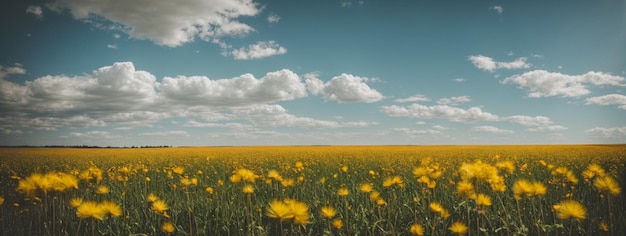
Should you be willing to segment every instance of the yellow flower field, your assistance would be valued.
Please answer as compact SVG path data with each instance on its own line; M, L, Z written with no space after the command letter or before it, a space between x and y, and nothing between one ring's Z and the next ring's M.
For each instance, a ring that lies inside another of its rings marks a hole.
M203 147L124 149L18 148L0 148L0 225L3 235L626 235L626 208L623 188L626 183L626 145L573 145L547 146L328 146L286 147Z

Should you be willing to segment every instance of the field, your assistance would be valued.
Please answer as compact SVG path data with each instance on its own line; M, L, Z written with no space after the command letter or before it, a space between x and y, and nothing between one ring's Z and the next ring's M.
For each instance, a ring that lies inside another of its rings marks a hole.
M375 146L261 147L204 147L124 149L4 148L0 150L0 225L3 235L579 235L626 235L626 204L621 187L626 186L626 145L565 145L560 146Z

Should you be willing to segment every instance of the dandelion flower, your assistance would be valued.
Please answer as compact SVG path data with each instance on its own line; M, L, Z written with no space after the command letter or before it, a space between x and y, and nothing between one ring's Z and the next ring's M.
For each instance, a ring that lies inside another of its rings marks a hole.
M457 235L462 235L466 233L468 229L466 225L461 222L455 222L450 226L449 230L453 233Z
M327 206L321 208L321 213L323 217L328 219L332 218L336 215L336 211L333 207Z
M245 185L243 188L242 192L246 194L250 194L254 193L254 187L251 185Z
M106 201L106 200L101 203L100 204L107 214L109 214L114 217L118 217L122 215L122 210L120 206L116 203L111 201Z
M521 180L517 180L513 185L512 190L514 194L515 199L517 200L521 200L521 195L522 195L533 192L533 187L532 183L525 179L519 179Z
M151 210L155 212L162 213L169 209L167 203L163 200L159 200L161 199L154 201L152 204Z
M557 218L562 219L576 219L580 220L586 218L586 210L582 204L574 200L565 200L555 205L554 205L553 209L556 210Z
M175 227L171 222L167 222L163 224L161 228L162 231L168 234L173 233L175 231Z
M369 183L364 183L360 185L359 190L364 193L370 193L373 189L373 184Z
M88 201L81 204L81 205L77 207L76 212L76 216L82 219L89 218L91 218L99 220L103 220L107 212L106 211L102 206L97 203L92 201Z
M74 208L76 208L80 206L83 202L83 199L79 197L77 197L70 200L70 206Z
M209 194L213 194L214 193L214 189L212 187L208 187L205 189L205 193L206 192Z
M547 190L547 187L541 182L537 181L532 183L532 196L542 196L546 194Z
M621 189L619 185L615 179L610 176L606 175L605 176L596 178L594 182L594 186L600 191L603 192L607 192L615 196L619 195L621 191Z
M423 236L424 234L424 229L421 225L417 224L413 224L412 226L411 224L410 232L412 235L419 236Z
M607 232L609 231L609 227L607 223L605 221L601 221L599 224L599 229L602 231Z
M305 203L297 201L292 199L289 199L284 201L288 206L289 210L294 217L293 221L294 221L295 224L305 225L309 223L310 213L309 215L308 207Z
M289 219L293 218L294 216L290 210L289 206L283 201L279 200L272 200L266 209L266 216L273 218L276 218L282 221L282 220Z
M4 197L0 197L0 206L1 204L2 206L5 201Z
M334 228L337 228L335 229L340 230L343 226L343 222L342 220L338 218L338 219L333 220L332 224Z
M349 190L346 188L340 188L337 192L338 195L342 197L347 196L349 194Z
M476 198L476 204L479 206L491 206L492 204L491 197L487 195L483 194L478 194Z
M108 194L110 190L109 189L107 186L101 185L96 189L96 194L102 195L107 194Z
M456 184L457 194L467 197L470 197L476 194L474 192L474 187L472 183L466 180L464 180Z
M147 202L151 203L157 201L159 199L155 194L151 193L150 193L147 198Z

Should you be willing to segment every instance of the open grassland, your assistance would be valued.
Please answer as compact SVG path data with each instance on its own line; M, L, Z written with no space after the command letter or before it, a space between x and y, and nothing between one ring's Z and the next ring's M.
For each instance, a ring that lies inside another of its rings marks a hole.
M356 235L626 235L626 215L625 198L621 188L626 184L626 145L575 145L571 146L367 146L311 147L234 147L135 149L86 149L0 148L0 226L4 235Z

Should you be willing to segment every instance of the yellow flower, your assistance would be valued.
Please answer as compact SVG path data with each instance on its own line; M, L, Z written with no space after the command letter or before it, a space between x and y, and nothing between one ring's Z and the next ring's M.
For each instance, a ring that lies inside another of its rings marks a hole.
M348 166L345 165L341 167L341 171L345 173L346 172L348 171Z
M394 176L392 177L386 178L383 182L383 187L389 187L395 185L396 185L401 188L405 187L402 179L400 176Z
M342 228L343 226L343 221L339 218L334 220L333 220L332 224L334 228L336 228L338 230Z
M342 197L347 196L349 194L349 190L346 188L340 188L337 192L338 195Z
M412 226L411 224L410 232L412 235L419 236L423 236L424 234L424 229L421 225L417 224L413 224Z
M284 200L284 202L288 205L290 212L294 215L294 219L293 220L295 224L305 225L309 223L310 213L309 215L308 207L305 203L301 202L291 199Z
M208 187L205 189L205 193L206 192L209 194L213 194L214 193L214 189L212 187Z
M282 179L282 178L278 171L274 170L270 170L267 175L267 177L272 179L277 180Z
M266 216L273 218L276 218L280 220L290 219L294 217L294 215L290 210L289 206L283 201L279 200L272 200L266 209Z
M102 208L104 208L106 213L107 213L114 217L118 217L122 215L122 210L120 206L116 203L111 201L107 201L105 200L100 204Z
M173 233L175 230L175 226L170 222L166 222L162 225L161 230L164 232L168 234Z
M99 220L103 220L103 219L107 212L106 211L102 206L97 203L92 201L82 203L80 206L77 207L76 212L76 216L82 219L89 218L91 218Z
M157 201L159 199L155 194L151 193L150 193L147 198L147 202L151 203Z
M466 233L468 229L466 225L460 222L455 222L450 226L449 230L453 233L457 235L462 235Z
M364 183L362 184L361 184L359 188L361 192L366 193L370 193L373 189L373 184L369 183Z
M439 213L441 217L445 219L449 217L450 215L450 213L440 204L436 202L434 202L430 204L429 207L432 212Z
M533 189L531 196L542 196L546 194L547 190L547 187L541 182L537 181L532 183L532 191Z
M245 185L243 188L243 193L250 194L254 193L254 187L251 185Z
M166 212L164 211L168 210L168 206L166 202L163 200L157 200L152 203L152 205L151 210L156 212L161 213Z
M492 202L490 196L483 194L478 194L476 200L476 204L479 206L491 206L492 204Z
M609 227L607 223L605 221L601 221L599 224L599 229L602 231L607 232L609 231Z
M79 197L77 197L70 200L70 206L74 208L76 208L80 206L83 202L83 199Z
M587 218L586 217L586 210L582 204L574 200L565 200L553 206L553 209L556 210L557 216L557 218L562 219L575 219L579 220Z
M329 219L334 217L336 215L336 211L333 207L327 206L321 208L321 212L322 216Z
M615 196L619 195L621 191L621 189L619 185L615 179L610 176L606 175L605 176L596 178L594 182L594 186L600 191L603 192L607 192Z
M532 183L525 179L519 179L521 180L517 180L513 185L512 190L514 194L515 199L517 200L521 200L521 195L533 192L533 187Z
M508 173L509 174L511 174L515 171L515 167L513 162L511 161L505 161L497 163L496 162L496 167Z
M0 206L1 204L2 206L5 201L4 197L0 197Z
M475 195L474 188L473 184L470 182L466 180L462 180L464 181L459 182L456 184L457 194L470 198L468 197Z
M96 194L105 195L103 194L108 194L109 192L109 188L107 186L101 185L96 189Z
M184 172L184 168L179 166L172 168L172 172L178 174L178 175L182 175Z

